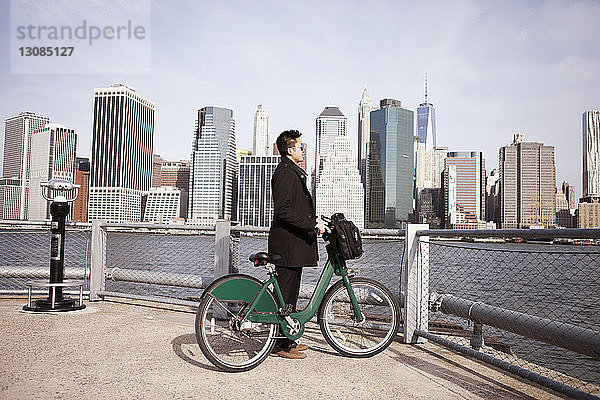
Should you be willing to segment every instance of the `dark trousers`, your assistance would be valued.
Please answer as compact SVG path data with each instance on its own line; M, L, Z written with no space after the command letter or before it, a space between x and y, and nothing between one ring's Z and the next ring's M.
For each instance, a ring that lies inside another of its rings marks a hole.
M276 266L277 280L279 286L286 304L292 304L293 308L292 312L296 312L296 304L298 300L299 294L302 271L302 267L292 267ZM287 349L293 346L294 342L287 338L282 339L277 339L276 346L283 349Z

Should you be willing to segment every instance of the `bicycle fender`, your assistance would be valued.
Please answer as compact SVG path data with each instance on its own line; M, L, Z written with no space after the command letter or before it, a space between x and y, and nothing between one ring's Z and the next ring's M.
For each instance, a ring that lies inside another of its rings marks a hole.
M216 298L225 301L243 301L251 303L258 294L262 285L257 279L247 275L237 275L233 276L225 276L212 283L204 292L209 293ZM261 312L266 312L273 313L277 312L277 306L270 295L263 295L259 300L254 311Z

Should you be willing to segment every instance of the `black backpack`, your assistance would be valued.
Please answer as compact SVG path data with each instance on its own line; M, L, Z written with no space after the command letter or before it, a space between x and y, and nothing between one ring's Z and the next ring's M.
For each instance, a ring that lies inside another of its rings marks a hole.
M343 213L336 213L330 218L334 226L334 232L332 232L332 244L344 260L355 259L360 258L363 253L361 236L359 230L353 222L346 219Z

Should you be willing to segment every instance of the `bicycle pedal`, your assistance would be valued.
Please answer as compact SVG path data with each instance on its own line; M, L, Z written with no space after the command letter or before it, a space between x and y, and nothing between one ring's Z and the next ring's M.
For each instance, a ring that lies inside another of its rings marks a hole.
M291 304L285 304L283 308L280 309L280 312L279 312L282 317L285 317L290 315L293 309L293 305Z

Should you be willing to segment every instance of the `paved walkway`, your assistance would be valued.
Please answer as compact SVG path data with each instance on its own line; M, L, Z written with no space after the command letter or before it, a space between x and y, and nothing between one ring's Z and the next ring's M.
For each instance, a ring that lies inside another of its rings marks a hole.
M232 374L218 371L204 358L196 342L193 325L194 315L189 309L168 306L148 307L146 303L136 302L121 303L112 301L89 303L84 311L58 314L33 314L20 311L25 300L0 300L0 358L0 399L65 399L86 398L109 399L147 398L200 399L261 399L265 398L314 399L560 399L559 395L452 352L432 343L414 346L395 343L380 355L367 359L354 359L339 356L324 341L317 326L312 323L302 341L311 347L305 360L292 360L270 357L258 367L248 372Z

